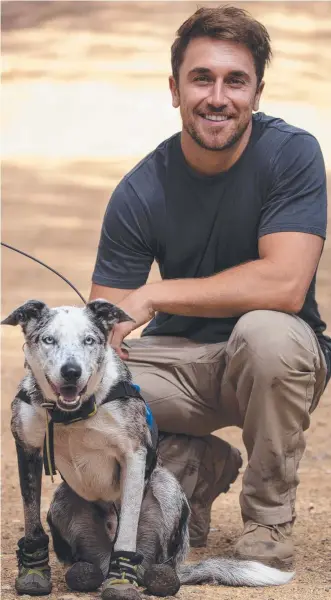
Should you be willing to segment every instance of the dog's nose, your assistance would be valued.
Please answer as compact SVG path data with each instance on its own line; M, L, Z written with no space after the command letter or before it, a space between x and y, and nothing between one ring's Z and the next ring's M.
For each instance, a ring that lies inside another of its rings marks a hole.
M76 382L80 377L82 373L82 369L81 368L77 363L69 362L68 362L61 367L61 374L64 379L68 382Z

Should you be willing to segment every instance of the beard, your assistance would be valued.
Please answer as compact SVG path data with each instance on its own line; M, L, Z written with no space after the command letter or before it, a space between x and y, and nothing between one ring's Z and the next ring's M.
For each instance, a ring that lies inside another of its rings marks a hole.
M231 148L239 141L246 131L250 123L250 119L247 122L240 125L238 127L230 136L230 137L221 143L217 143L217 132L214 136L215 139L214 143L209 142L205 141L196 128L195 129L194 123L182 124L185 130L198 145L202 148L206 150L213 151L220 151Z

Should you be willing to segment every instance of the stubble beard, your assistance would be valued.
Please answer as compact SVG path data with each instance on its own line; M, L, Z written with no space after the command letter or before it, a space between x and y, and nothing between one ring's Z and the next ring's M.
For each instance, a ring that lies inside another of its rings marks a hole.
M193 123L189 123L188 125L184 125L184 128L194 141L202 148L206 150L213 151L220 151L228 149L232 147L239 141L246 131L251 121L249 120L245 123L234 132L230 137L230 138L223 143L218 145L211 145L204 141L204 140L199 134Z

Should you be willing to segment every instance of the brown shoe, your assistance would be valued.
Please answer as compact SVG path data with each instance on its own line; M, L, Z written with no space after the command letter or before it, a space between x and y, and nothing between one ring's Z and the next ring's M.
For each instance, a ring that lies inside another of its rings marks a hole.
M234 549L234 557L245 560L254 560L282 570L292 570L294 562L294 548L291 536L293 526L293 522L289 522L281 525L266 525L257 523L249 519L247 519L244 525L243 533L236 543Z
M242 463L241 452L223 440L215 436L209 436L211 439L211 444L206 447L206 452L202 459L199 471L197 484L195 488L190 502L191 510L191 515L189 528L190 536L190 543L191 547L202 547L206 546L210 527L212 502L222 493L226 493L237 478Z

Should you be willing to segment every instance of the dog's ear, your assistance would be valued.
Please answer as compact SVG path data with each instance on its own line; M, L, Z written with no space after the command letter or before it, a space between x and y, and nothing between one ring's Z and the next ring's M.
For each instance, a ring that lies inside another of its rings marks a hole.
M26 325L31 319L39 319L43 311L48 308L46 304L40 301L36 300L30 300L16 309L4 319L1 322L1 324L6 324L10 325L15 326L19 324L22 326Z
M116 324L121 322L130 321L135 321L121 309L105 300L101 299L98 299L87 303L86 308L91 311L93 315L97 321L101 322L104 327L109 330Z

